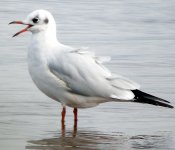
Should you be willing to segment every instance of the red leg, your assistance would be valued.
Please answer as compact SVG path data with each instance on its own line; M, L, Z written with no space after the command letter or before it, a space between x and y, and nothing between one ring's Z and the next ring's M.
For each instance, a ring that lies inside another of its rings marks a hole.
M77 128L78 114L78 109L76 108L75 107L73 111L74 115L74 124L73 137L75 137L77 132Z
M61 120L63 125L65 121L66 109L66 107L63 107L61 115L62 115L62 119Z
M62 118L61 119L61 124L62 126L61 125L62 136L65 136L65 119L66 111L66 107L63 107L61 114Z
M78 113L78 109L76 108L75 107L73 111L74 115L74 122L77 122L78 118L78 114L76 113Z

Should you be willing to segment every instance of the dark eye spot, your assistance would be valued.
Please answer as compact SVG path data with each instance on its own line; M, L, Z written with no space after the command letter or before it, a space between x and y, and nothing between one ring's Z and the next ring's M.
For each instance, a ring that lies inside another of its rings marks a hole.
M44 21L45 24L46 22L46 25L49 21L47 17Z
M32 19L33 23L38 23L39 22L39 18L34 18Z

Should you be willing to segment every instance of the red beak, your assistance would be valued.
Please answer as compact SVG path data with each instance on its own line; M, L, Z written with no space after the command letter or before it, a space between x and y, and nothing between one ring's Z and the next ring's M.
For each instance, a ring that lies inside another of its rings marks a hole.
M29 31L27 30L33 26L34 25L24 23L21 21L13 21L8 24L19 24L28 25L26 28L20 31L13 35L13 37L14 37L24 32Z

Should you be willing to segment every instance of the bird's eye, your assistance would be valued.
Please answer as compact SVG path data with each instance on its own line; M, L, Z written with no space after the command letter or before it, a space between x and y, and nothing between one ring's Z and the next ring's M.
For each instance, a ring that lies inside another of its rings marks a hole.
M38 23L39 22L39 18L34 18L32 19L33 23Z

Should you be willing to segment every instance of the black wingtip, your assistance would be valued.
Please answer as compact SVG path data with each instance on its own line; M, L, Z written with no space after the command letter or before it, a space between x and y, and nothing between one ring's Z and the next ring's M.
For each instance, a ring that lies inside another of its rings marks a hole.
M168 105L170 106L168 107L173 109L175 107L171 105Z
M164 107L173 109L175 107L173 106L172 105L160 102L153 100L155 101L144 99L140 99L138 100L134 100L134 102L140 103L151 104L152 105Z
M170 102L168 101L154 96L143 92L139 90L133 90L132 92L134 93L135 97L134 102L143 103L145 103L153 105L165 107L170 108L174 108L174 106L170 105Z

